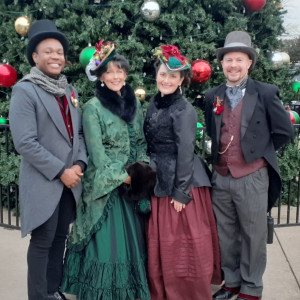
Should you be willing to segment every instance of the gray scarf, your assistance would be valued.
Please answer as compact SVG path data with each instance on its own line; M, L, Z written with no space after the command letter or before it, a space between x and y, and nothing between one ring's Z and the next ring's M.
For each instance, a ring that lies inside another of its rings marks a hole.
M25 75L19 82L25 81L29 81L36 84L37 85L43 89L51 94L52 94L57 97L61 97L66 94L65 93L66 88L68 85L67 79L65 75L60 74L57 79L52 78L46 75L36 67L32 67L30 73L30 74Z
M243 97L243 90L244 88L245 90L248 77L247 75L246 78L238 85L233 87L227 86L227 88L225 92L228 98L231 111L234 109Z

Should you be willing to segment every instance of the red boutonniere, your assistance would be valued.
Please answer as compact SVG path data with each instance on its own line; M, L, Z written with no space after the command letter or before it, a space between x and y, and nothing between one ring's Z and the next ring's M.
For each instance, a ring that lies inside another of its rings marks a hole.
M78 99L76 99L75 91L73 91L71 95L71 101L74 107L77 108L78 106Z
M221 99L218 97L216 97L216 101L213 103L214 109L212 110L216 113L214 114L220 115L224 109L223 104L222 106L223 99Z

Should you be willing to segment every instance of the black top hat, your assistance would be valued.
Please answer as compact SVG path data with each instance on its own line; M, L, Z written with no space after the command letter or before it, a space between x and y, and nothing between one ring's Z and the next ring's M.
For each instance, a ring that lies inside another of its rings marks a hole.
M57 39L62 45L64 50L64 54L66 55L69 45L68 41L65 35L62 33L58 31L56 26L52 21L45 19L37 21L30 27L30 28L28 33L29 41L27 48L27 57L29 62L31 66L34 66L35 64L32 57L32 54L35 50L38 44L42 41L49 38Z
M248 54L249 58L252 60L252 64L249 70L253 69L256 63L258 57L258 53L256 51L251 45L251 39L248 33L247 33L243 31L232 31L227 35L225 40L224 47L222 48L218 48L216 52L218 61L221 61L226 53L233 52L242 52Z

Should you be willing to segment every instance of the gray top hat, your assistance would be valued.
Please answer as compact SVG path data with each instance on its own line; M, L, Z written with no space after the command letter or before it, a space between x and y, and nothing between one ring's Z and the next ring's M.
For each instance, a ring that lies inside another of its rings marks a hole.
M248 54L251 60L253 61L251 66L249 70L253 69L256 63L258 56L258 54L251 44L251 38L248 33L247 33L243 31L232 31L227 35L225 40L224 47L222 48L218 48L216 52L217 58L220 62L223 58L223 57L226 53L233 52L242 52Z
M65 35L57 30L57 28L55 24L51 21L47 19L42 19L44 20L39 20L34 23L30 28L28 33L29 41L27 48L27 57L29 62L31 66L34 66L35 64L32 57L32 54L39 43L44 40L50 38L57 39L62 45L64 50L64 54L66 55L69 45L68 41Z

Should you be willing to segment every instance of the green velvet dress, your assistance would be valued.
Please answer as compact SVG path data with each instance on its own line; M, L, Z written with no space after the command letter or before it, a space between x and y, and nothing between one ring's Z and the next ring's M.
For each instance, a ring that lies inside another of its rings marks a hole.
M128 124L103 106L97 98L93 98L83 108L83 127L89 155L88 167L83 178L83 193L82 198L77 208L77 216L68 239L64 270L64 274L61 291L77 295L77 300L116 300L139 299L145 300L150 298L147 282L145 232L144 216L137 213L134 204L119 197L117 188L128 176L124 168L126 164L136 161L148 161L146 154L146 145L142 128L143 124L143 117L139 101L137 104L137 112L133 121Z

